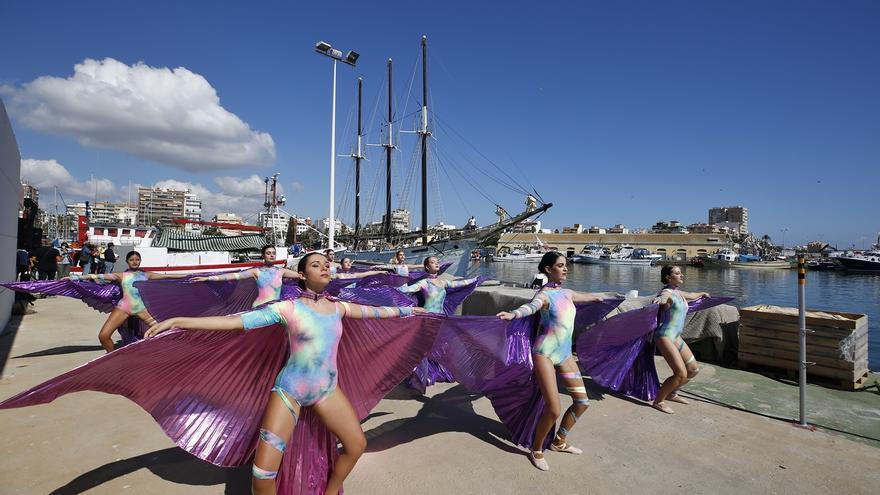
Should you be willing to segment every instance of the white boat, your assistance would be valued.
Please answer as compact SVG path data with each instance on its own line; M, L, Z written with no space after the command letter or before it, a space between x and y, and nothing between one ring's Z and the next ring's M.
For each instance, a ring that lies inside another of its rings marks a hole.
M582 258L582 263L605 265L626 265L649 266L653 265L655 261L661 258L659 255L652 255L647 249L641 248L634 248L628 245L624 245L609 253L602 254L597 258Z
M878 234L877 243L873 245L873 249L862 253L851 252L847 252L834 258L848 270L858 270L865 271L880 272L880 234Z
M492 257L492 262L523 263L531 263L537 265L546 252L533 250L525 251L519 249L515 249L511 251L506 251L498 255Z
M600 246L594 245L587 245L582 249L581 253L575 255L570 259L574 263L580 263L589 264L596 260L598 260L602 255L607 253L606 249Z
M709 256L706 260L704 265L709 266L727 268L769 269L786 269L790 268L790 262L782 260L761 260L755 259L746 261L746 259L757 257L741 255L728 248L724 248Z

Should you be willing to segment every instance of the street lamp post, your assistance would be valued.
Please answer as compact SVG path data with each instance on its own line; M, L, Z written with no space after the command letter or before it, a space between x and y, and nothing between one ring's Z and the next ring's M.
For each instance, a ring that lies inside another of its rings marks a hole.
M336 100L336 62L340 61L354 67L360 55L357 52L349 51L343 56L342 51L334 48L329 44L323 41L319 41L315 46L316 52L329 57L333 60L332 77L332 96L330 162L330 193L328 243L330 249L334 249L335 243L334 239L335 233L335 156L336 155L335 144Z
M785 249L785 233L789 230L786 228L782 228L784 229L780 229L780 231L782 234L782 250L784 253Z

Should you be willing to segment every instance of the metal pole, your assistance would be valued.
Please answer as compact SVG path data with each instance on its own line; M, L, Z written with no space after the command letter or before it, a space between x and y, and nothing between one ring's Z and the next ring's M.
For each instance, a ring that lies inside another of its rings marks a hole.
M805 261L803 253L798 255L798 300L799 342L799 426L807 426L806 417L806 369L807 365L806 358L806 327L805 304Z
M427 127L428 121L427 110L428 106L427 95L427 45L426 36L422 37L422 71L423 81L422 96L423 100L422 111L422 125L421 132L422 136L421 149L421 170L422 174L421 181L421 207L422 211L421 228L423 234L422 239L422 245L428 244L427 233L428 229L427 212L427 161L428 131Z
M336 59L333 59L332 97L331 135L330 164L330 190L329 221L328 242L330 250L334 248L335 226L334 218L335 216L334 205L335 199L334 195L335 187L335 137L336 105Z

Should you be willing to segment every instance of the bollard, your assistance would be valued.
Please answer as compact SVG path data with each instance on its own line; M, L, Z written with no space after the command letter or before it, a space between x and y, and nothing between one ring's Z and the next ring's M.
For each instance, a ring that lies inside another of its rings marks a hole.
M805 305L805 263L804 254L798 255L798 311L799 333L799 422L799 426L803 427L807 427L806 416L806 369L807 365L806 358L806 328Z

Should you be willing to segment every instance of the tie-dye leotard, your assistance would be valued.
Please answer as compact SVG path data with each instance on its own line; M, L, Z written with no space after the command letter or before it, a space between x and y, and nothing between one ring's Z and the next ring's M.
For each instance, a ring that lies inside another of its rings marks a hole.
M396 274L400 276L408 276L409 274L409 267L405 264L395 264L393 266Z
M576 309L575 305L572 299L572 291L568 289L556 288L546 288L541 291L548 299L547 307L540 309L542 333L537 338L533 347L533 352L549 358L554 365L559 365L572 355L572 339Z
M251 307L256 307L270 302L279 300L281 296L281 291L283 279L283 268L279 268L272 266L256 267L256 282L258 294Z
M287 330L290 352L289 359L276 378L275 385L303 406L309 406L317 403L329 396L336 387L337 379L337 350L342 332L342 323L338 305L335 313L326 314L318 312L301 299L279 301L256 310L241 314L244 329L249 330L281 323Z
M145 310L146 308L138 290L134 285L137 282L148 280L148 273L139 270L137 271L125 271L120 274L121 299L116 307L131 315L135 315Z
M654 337L667 337L675 340L682 334L684 327L685 320L688 310L688 305L686 300L676 290L665 288L662 290L670 292L670 297L671 305L668 310L663 312L662 321L659 327L655 330Z
M432 279L423 279L416 283L411 285L399 287L400 292L409 293L421 292L424 302L423 306L428 312L437 313L444 313L444 304L447 294L447 288L456 288L464 286L474 282L476 278L451 281L444 281L444 286L439 286L431 281Z

